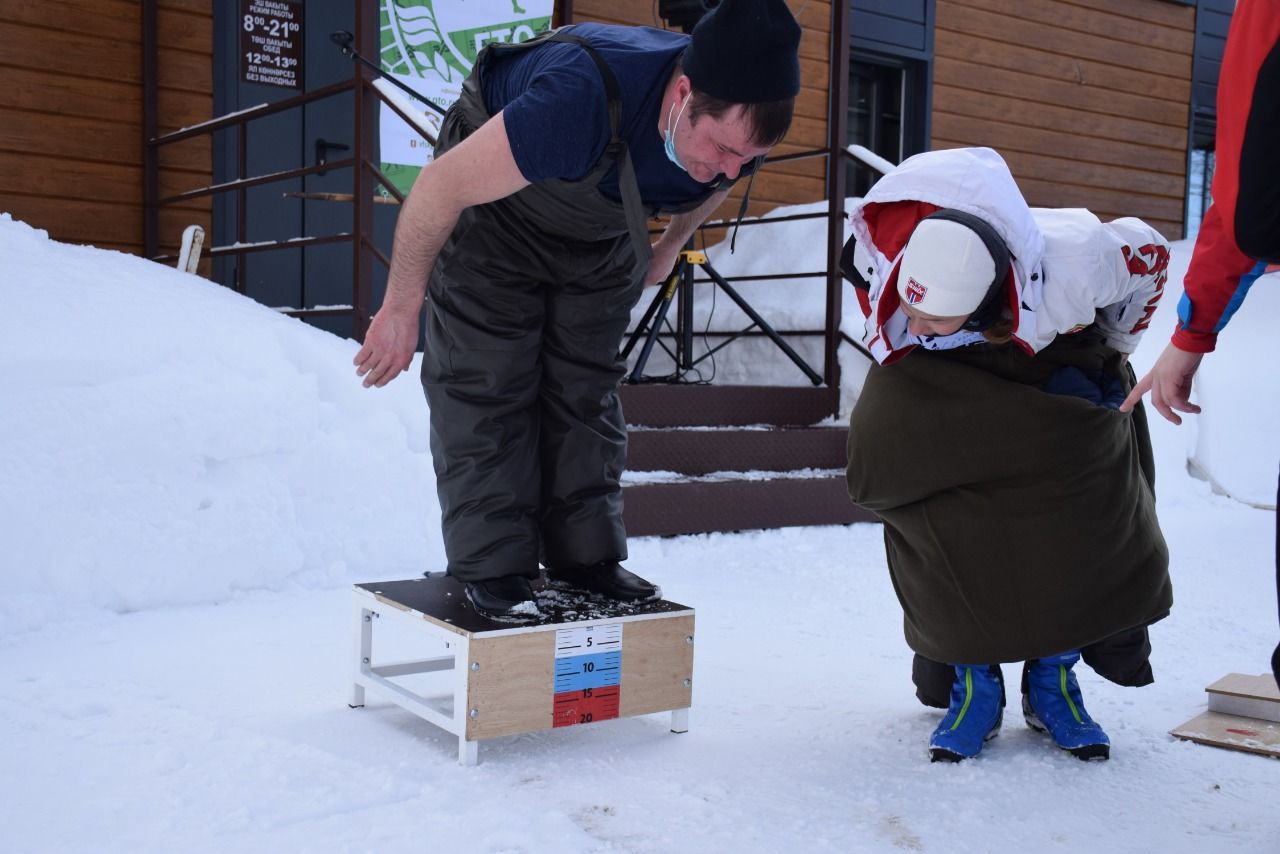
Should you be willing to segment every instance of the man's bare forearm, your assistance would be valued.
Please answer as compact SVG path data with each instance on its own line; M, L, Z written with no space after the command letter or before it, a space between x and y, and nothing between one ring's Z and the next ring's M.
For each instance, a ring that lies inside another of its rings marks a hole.
M420 311L424 300L428 277L445 242L456 224L460 214L460 209L443 203L440 194L433 192L431 176L426 173L432 168L427 167L407 198L400 213L396 228L387 288L383 306L395 311Z
M658 243L678 249L684 246L697 228L721 205L728 194L727 189L716 192L694 210L672 216Z

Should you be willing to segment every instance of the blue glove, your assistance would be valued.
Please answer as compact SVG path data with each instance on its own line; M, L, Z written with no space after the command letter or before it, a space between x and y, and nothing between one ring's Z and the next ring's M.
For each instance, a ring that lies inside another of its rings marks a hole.
M1057 369L1043 387L1046 393L1080 397L1106 409L1117 410L1126 397L1122 382L1118 377L1110 376L1100 371L1085 371L1073 366L1065 366Z

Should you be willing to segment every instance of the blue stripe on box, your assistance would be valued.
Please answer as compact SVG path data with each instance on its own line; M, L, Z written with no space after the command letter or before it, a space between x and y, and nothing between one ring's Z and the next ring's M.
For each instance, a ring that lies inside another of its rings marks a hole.
M558 658L555 662L555 673L554 694L558 693L620 684L621 658L621 651L613 651L604 653Z

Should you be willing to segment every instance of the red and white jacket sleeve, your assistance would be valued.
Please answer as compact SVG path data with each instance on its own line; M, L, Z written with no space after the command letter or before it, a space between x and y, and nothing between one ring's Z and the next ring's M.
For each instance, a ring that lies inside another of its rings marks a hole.
M1130 353L1135 352L1139 340L1149 325L1167 283L1170 252L1168 241L1155 229L1138 218L1124 217L1102 225L1101 245L1103 264L1108 267L1099 278L1100 292L1094 294L1098 326L1104 333L1108 344L1121 352Z

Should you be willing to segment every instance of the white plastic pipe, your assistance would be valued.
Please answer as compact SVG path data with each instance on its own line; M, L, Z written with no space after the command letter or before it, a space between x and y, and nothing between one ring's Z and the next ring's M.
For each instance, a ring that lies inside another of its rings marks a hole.
M385 78L380 78L373 81L373 85L383 96L387 101L393 104L407 116L411 119L411 123L428 142L434 145L438 137L441 121L441 117L437 115L430 115L414 106L410 99Z
M894 169L895 165L886 159L876 154L862 145L853 144L846 147L849 154L882 174L886 174Z

